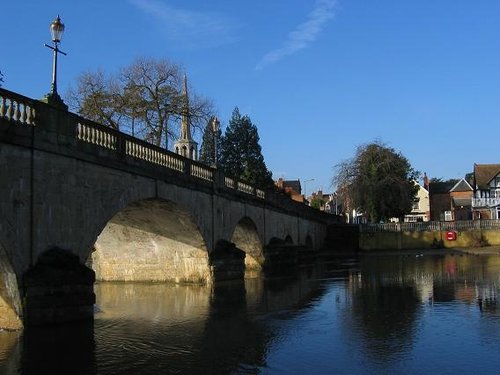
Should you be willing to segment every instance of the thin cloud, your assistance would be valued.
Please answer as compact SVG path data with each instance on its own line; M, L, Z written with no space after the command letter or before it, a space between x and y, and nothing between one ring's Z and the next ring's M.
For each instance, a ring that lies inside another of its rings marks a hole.
M166 37L178 43L182 43L183 47L193 48L208 47L214 47L234 42L236 39L233 32L236 23L229 19L215 12L206 12L206 13L177 8L157 0L128 0L134 5L139 8L143 12L152 16L158 21L158 25L162 30Z
M291 55L302 49L306 48L309 44L315 41L317 36L322 30L327 22L334 17L334 9L336 2L335 0L318 0L315 5L315 7L308 17L307 21L297 26L297 28L289 34L287 39L282 47L271 51L264 55L263 57L256 66L256 70L261 70L266 66L280 60L289 55Z

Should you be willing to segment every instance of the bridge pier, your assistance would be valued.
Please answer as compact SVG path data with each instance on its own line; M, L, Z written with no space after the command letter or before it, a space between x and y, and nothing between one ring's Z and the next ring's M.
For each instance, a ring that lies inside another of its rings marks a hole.
M93 320L95 297L93 289L95 278L94 271L88 268L80 262L78 256L72 254L68 251L55 248L44 252L39 258L35 266L29 269L24 276L24 325L39 325L59 323L78 320Z
M246 255L244 251L237 248L235 244L224 240L219 240L216 245L215 249L210 254L211 277L213 281L234 280L243 279L245 274L245 259Z

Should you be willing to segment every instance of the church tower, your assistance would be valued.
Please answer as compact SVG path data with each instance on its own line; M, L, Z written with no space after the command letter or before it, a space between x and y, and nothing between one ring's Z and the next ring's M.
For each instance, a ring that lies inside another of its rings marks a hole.
M183 96L184 101L183 106L181 118L181 122L180 137L174 145L175 153L179 154L190 159L197 160L198 157L197 152L197 143L192 139L190 123L189 105L189 101L187 85L187 77L188 76L184 75L184 79Z

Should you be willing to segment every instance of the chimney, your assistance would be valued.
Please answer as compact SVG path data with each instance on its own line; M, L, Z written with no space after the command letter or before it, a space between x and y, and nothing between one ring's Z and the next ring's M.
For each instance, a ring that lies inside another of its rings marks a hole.
M425 172L424 173L423 181L424 187L428 192L429 190L429 178L427 176Z

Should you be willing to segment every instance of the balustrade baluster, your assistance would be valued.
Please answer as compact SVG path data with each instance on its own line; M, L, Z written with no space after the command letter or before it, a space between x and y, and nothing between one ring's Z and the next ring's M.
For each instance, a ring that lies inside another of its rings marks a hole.
M22 124L26 124L26 104L23 103L22 105L22 109L20 117L20 121Z
M36 116L35 111L33 107L29 106L28 112L27 115L27 124L31 125L35 125L35 118Z
M7 110L6 117L10 120L12 120L13 114L13 100L11 99L9 99L9 104Z
M13 103L15 103L14 116L13 120L17 122L19 121L20 117L20 111L19 109L20 103L17 101Z
M4 97L1 98L0 107L0 118L1 118L5 117L6 111L6 98Z

